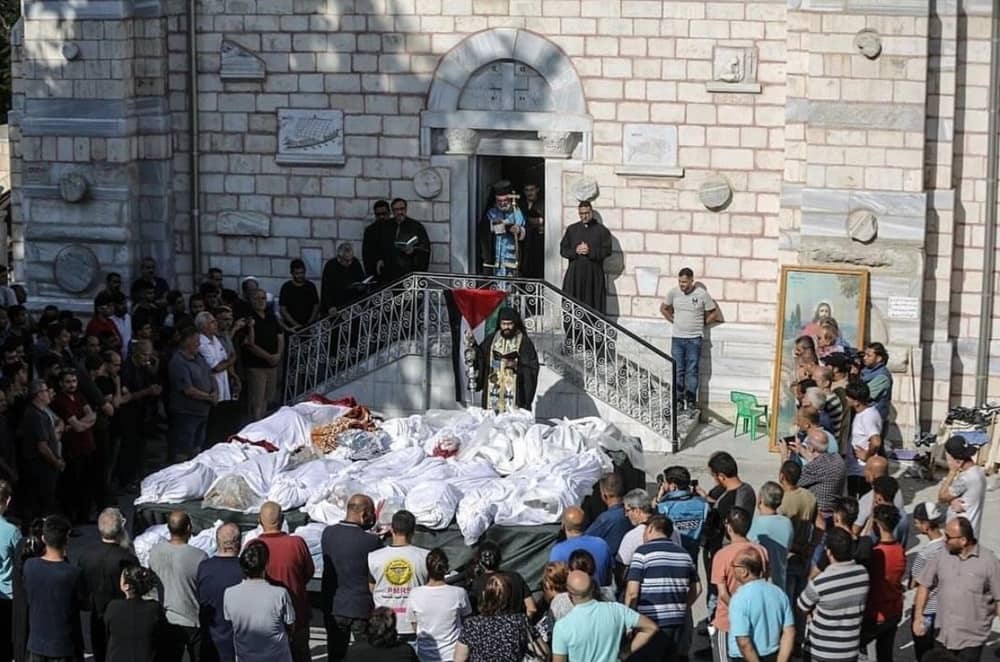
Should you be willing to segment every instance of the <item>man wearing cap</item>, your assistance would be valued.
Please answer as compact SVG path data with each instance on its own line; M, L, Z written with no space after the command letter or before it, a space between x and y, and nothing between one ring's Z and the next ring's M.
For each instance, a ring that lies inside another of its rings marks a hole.
M482 407L500 413L514 408L531 409L537 386L539 363L536 350L525 330L520 317L514 309L505 306L498 314L498 329L478 347L476 366L478 378L477 388L482 391ZM474 347L475 342L470 332L466 337L467 346Z
M943 551L945 541L942 529L945 522L945 514L941 505L935 502L924 502L916 505L913 512L913 521L917 531L927 537L928 542L915 554L910 573L910 589L916 589L916 579L927 564ZM923 613L925 634L921 636L913 634L914 652L917 662L934 647L935 621L937 610L937 585L929 586L928 598Z
M520 264L519 242L525 238L525 216L516 204L516 196L509 181L502 180L495 183L493 187L495 204L487 210L480 227L480 248L484 273L488 275L503 276L515 276L519 274Z
M948 522L960 515L968 519L977 535L979 535L986 489L986 478L984 470L973 461L979 449L970 445L962 435L954 435L945 443L945 453L949 472L939 486L938 500L948 506L947 517Z
M958 516L945 525L945 551L931 558L914 579L918 585L913 612L913 634L919 637L927 635L924 616L931 588L937 586L938 600L935 625L938 629L935 639L938 648L943 648L962 662L979 662L984 646L992 631L992 625L1000 603L1000 562L992 551L979 544L970 521L963 516Z

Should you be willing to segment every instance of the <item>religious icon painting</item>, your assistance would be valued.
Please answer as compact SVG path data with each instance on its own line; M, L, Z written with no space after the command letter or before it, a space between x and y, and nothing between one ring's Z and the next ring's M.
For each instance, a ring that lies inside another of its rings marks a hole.
M796 434L797 386L800 381L811 377L812 371L825 357L838 352L851 352L862 347L866 338L869 301L868 297L869 271L861 269L845 269L814 266L783 266L781 275L778 309L776 353L771 393L770 450L777 451L779 439Z

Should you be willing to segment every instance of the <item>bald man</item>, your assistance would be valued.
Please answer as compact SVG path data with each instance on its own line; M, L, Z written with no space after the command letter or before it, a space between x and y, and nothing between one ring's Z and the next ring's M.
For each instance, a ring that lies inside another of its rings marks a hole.
M593 599L594 587L591 577L582 571L571 571L567 579L567 590L574 609L555 623L552 642L553 662L616 662L619 658L622 635L635 631L629 650L633 653L644 647L657 632L657 625L650 619L619 603L613 602L599 602Z
M610 548L605 540L599 537L586 535L586 516L581 508L572 505L564 510L562 518L562 528L566 536L566 540L555 545L550 552L549 562L560 561L568 564L570 555L579 548L588 552L593 556L596 566L596 579L602 587L610 585L613 574L613 555Z
M197 576L199 564L208 557L204 552L188 544L192 531L192 523L184 511L172 511L168 518L169 541L154 545L149 554L149 568L160 578L163 588L163 606L166 613L167 627L167 642L163 648L166 660L181 660L185 649L191 662L200 662L202 644L200 626L200 610L197 594Z
M94 661L103 662L106 656L107 646L105 625L103 618L106 607L112 600L125 598L120 589L120 580L123 564L138 564L136 557L131 551L124 528L125 520L118 508L105 508L98 517L98 529L101 539L101 545L88 547L80 551L75 560L80 569L83 583L86 607L90 613L91 639Z
M200 618L202 633L202 646L203 660L217 660L221 662L235 662L232 624L223 617L223 603L225 590L240 583L243 577L238 558L241 545L241 532L237 524L229 522L219 527L216 532L217 555L201 562L198 567L197 578L197 595L200 608Z
M733 575L738 586L729 604L728 650L730 659L742 659L748 662L788 662L794 647L795 632L794 617L789 600L784 590L764 579L765 561L758 551L752 548L747 548L736 556L732 563Z
M364 633L370 614L374 607L372 595L369 587L368 554L383 547L379 538L368 533L376 521L374 504L370 497L363 494L354 494L348 501L345 518L339 523L326 527L321 540L324 568L322 580L322 607L327 635L327 652L329 662L340 662L345 656L352 635L358 637Z
M259 522L263 532L257 539L267 546L269 551L266 573L271 582L284 587L292 598L296 619L290 640L293 662L306 662L310 661L309 640L309 630L311 610L306 586L316 570L304 538L290 535L282 531L284 520L281 506L275 502L267 501L260 507Z
M868 486L867 492L859 498L859 510L858 517L853 527L853 535L859 535L869 522L875 502L875 492L871 489L877 479L889 475L889 464L887 459L882 456L874 455L865 462L864 471L864 478ZM892 503L899 511L901 515L905 515L903 496L901 490L897 490L893 498Z

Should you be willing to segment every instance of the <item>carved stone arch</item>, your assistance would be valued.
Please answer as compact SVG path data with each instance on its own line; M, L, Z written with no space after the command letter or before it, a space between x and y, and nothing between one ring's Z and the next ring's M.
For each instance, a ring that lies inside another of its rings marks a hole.
M567 55L555 44L541 35L523 29L497 28L476 33L463 40L444 56L436 69L428 97L427 110L431 112L453 112L459 110L459 99L470 78L483 67L498 61L512 60L528 66L542 76L549 87L553 104L552 112L575 115L587 115L587 107L583 89L575 68Z

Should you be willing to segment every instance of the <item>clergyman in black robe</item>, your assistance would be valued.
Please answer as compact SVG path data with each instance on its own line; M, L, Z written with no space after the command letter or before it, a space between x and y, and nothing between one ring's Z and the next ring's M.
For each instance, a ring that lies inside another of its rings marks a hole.
M320 312L323 317L331 314L331 308L342 309L359 299L367 293L368 286L362 265L354 255L351 243L343 242L338 247L336 257L329 260L324 267L321 282L321 295Z
M482 407L499 413L508 411L515 407L530 410L537 390L539 363L535 347L528 337L520 317L514 309L504 307L498 314L498 330L486 338L478 348L477 359L478 390L482 391Z
M595 220L590 202L582 201L578 209L580 221L569 226L561 240L560 249L561 255L570 261L561 287L565 293L602 313L606 313L606 303L607 291L603 263L612 253L612 243L610 231Z

